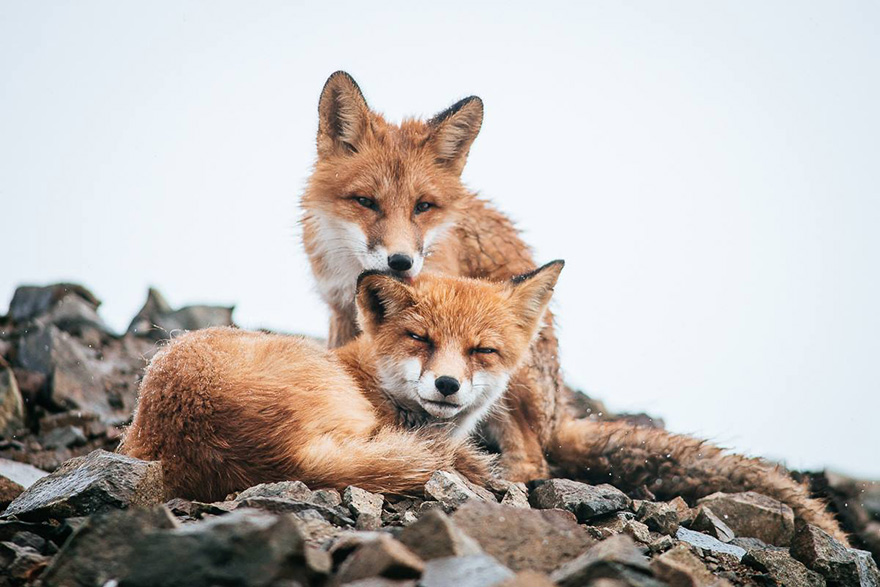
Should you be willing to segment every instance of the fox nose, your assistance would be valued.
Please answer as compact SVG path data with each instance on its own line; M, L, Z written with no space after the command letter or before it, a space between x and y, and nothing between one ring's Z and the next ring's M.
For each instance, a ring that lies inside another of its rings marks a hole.
M448 396L457 392L460 388L460 384L458 380L449 376L441 376L435 380L435 385L438 391L444 396Z
M413 261L411 257L404 254L396 253L388 257L388 265L392 270L402 272L409 270L413 265Z

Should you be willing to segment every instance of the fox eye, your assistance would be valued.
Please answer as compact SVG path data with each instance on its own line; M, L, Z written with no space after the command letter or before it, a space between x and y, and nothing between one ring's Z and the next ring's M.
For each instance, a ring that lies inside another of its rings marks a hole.
M427 211L435 205L431 203L426 201L422 201L417 203L414 210L415 214L420 214Z
M497 349L486 347L476 347L471 351L475 354L495 354L498 352Z
M367 197L361 196L352 196L352 199L356 201L360 205L365 208L372 209L370 210L378 211L379 207L375 200Z
M408 332L407 335L414 340L415 340L422 343L429 344L431 340L427 337L421 336L416 334L412 332Z

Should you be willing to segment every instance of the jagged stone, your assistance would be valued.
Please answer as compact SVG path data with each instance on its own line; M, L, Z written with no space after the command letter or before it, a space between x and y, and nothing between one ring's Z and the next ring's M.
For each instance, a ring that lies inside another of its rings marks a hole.
M196 330L216 326L231 326L234 307L207 306L203 305L185 307L174 311L157 290L149 288L147 300L128 327L127 332L140 337L146 337L156 340L171 338L173 332L178 331Z
M726 544L711 536L682 527L679 527L676 536L677 539L692 545L704 551L727 554L734 556L738 561L742 559L746 552L744 548L730 544Z
M51 430L40 437L40 442L45 449L54 449L65 448L75 446L81 446L86 444L88 440L83 430L77 426L62 426Z
M846 547L818 527L808 524L798 519L794 538L790 550L792 556L812 570L823 576L828 584L843 587L880 585L880 573L869 553Z
M610 485L605 484L594 486L566 479L553 479L541 482L533 489L529 498L529 502L534 508L543 509L565 509L575 514L579 522L585 522L594 517L630 508L632 504L631 500L622 492Z
M384 495L373 493L354 486L349 486L344 491L342 495L342 502L344 506L348 508L358 521L362 516L366 516L372 520L381 520L382 509L384 502Z
M24 546L11 542L0 542L0 577L4 576L12 582L6 584L13 585L30 584L43 570L49 562L49 557L43 555L32 547Z
M162 503L164 491L161 464L157 462L147 462L123 455L97 450L86 456L69 460L55 472L38 480L12 502L5 512L5 516L13 515L27 521L80 516L98 512L135 506L148 506Z
M12 369L0 355L0 438L10 438L25 426L25 417L24 402Z
M104 585L126 571L128 558L134 549L138 547L147 534L160 530L172 529L179 526L166 506L157 506L153 508L140 508L93 515L80 526L54 559L42 578L46 585Z
M674 508L678 516L679 523L682 524L689 525L694 518L696 514L693 508L690 508L686 501L679 496L678 496L667 502L667 503Z
M0 476L0 512L4 509L16 498L24 491L24 487L13 481L1 475Z
M716 538L722 542L729 542L735 538L735 533L707 506L699 506L697 514L690 526L691 529L705 533Z
M348 517L348 512L342 508L322 506L310 502L300 501L278 497L250 497L243 499L239 499L232 503L239 507L252 508L279 514L289 513L302 517L310 513L329 522L341 526L355 526L355 521ZM217 507L224 508L224 502L219 502L211 505Z
M280 498L297 501L310 501L314 493L301 481L283 481L281 482L259 484L242 491L236 496L235 501L241 501L250 498Z
M431 477L425 487L426 496L440 503L446 512L451 512L469 500L496 502L494 496L484 489L479 488L469 483L462 477L456 473L445 471L437 471Z
M424 562L404 545L391 537L383 534L357 547L351 555L347 557L340 567L337 577L338 582L344 583L377 576L394 579L402 579L417 578L421 576L425 566Z
M496 586L500 582L514 578L514 573L494 558L484 554L459 557L451 557L439 558L428 561L425 566L424 574L419 582L420 587L485 587Z
M46 314L56 305L68 297L76 298L94 311L100 305L100 301L87 289L81 285L65 283L60 283L47 286L21 286L17 288L10 303L8 315L16 323L28 322Z
M310 501L318 505L323 505L329 507L337 507L342 505L342 499L340 493L333 489L321 489L313 492Z
M666 582L672 587L732 587L729 582L713 575L702 561L684 544L680 544L655 558L650 565L657 577Z
M805 565L793 558L788 552L769 549L751 549L742 559L743 563L759 571L768 575L779 585L789 585L801 587L825 587L826 583L821 575L808 569Z
M789 506L764 495L753 492L735 493L737 494L715 493L699 500L698 504L707 506L738 536L753 537L777 546L789 546L794 532L794 513Z
M643 501L637 512L637 518L647 525L649 529L667 535L674 536L679 527L678 512L675 506L668 503Z
M576 558L562 565L550 575L551 580L561 587L578 587L598 578L619 579L643 587L664 585L651 577L651 571L648 560L635 545L630 536L618 535L609 538L596 544Z
M408 526L400 533L399 540L425 561L436 558L451 556L464 556L478 554L482 552L478 543L464 532L442 511L434 510L421 517L419 520Z
M513 507L526 508L526 509L530 508L528 492L524 483L510 483L505 491L501 500L501 504Z
M549 576L543 573L539 573L532 571L523 571L518 573L512 578L497 584L493 587L555 587Z
M595 542L570 512L559 510L529 510L504 506L494 503L471 501L463 506L451 517L460 529L475 540L486 553L495 557L504 565L515 571L530 570L549 573L562 564L575 558Z

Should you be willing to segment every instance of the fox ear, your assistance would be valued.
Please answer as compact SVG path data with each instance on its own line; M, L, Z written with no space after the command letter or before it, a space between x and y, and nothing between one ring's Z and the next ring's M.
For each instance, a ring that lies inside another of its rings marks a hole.
M331 154L335 152L356 152L369 126L369 109L361 91L354 79L345 71L337 71L330 76L323 88L319 102L318 156Z
M395 314L414 305L415 301L411 288L394 277L378 271L367 271L360 275L357 282L356 300L358 323L362 331L370 335L374 334L377 328Z
M433 117L428 123L432 128L429 144L434 151L438 163L448 166L458 174L462 173L470 147L480 130L483 118L483 104L481 99L475 95L461 100L447 109Z
M532 336L537 332L553 292L554 288L564 264L563 260L555 260L529 273L514 277L510 282L513 291L512 298L516 306L517 317L522 327Z

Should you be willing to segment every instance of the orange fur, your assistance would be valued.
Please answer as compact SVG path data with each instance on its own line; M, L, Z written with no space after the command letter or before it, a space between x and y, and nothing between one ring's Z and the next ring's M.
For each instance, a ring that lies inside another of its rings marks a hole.
M447 372L451 363L461 368L462 387L479 372L502 376L515 370L530 346L562 264L557 263L519 283L492 283L426 274L410 285L384 275L363 275L358 290L360 317L366 333L343 347L331 352L303 338L216 328L188 333L173 340L154 357L142 382L136 413L120 450L134 457L162 461L169 495L212 501L261 482L298 478L313 487L344 487L352 483L372 491L399 493L419 492L434 470L455 468L474 482L486 482L492 460L450 431L458 424L455 417L440 422L415 404L404 409L395 403L396 386L412 384L382 377L383 366L418 361L424 374ZM494 403L478 389L472 404L464 405L457 417L466 419L470 410ZM401 424L412 426L415 420L426 425L415 431L404 429ZM414 340L409 333L418 331L428 342ZM472 352L490 345L494 352L487 354ZM472 316L466 325L457 317ZM441 400L457 401L457 393Z
M330 346L339 346L358 334L353 291L356 275L364 269L386 268L386 255L405 252L430 270L452 275L503 281L534 267L530 250L508 218L464 187L459 177L482 121L483 109L479 97L466 98L428 121L408 119L395 126L369 108L358 86L349 75L339 71L328 79L319 102L318 158L302 200L304 245L323 297L331 307ZM659 479L685 496L698 496L705 487L734 491L747 487L777 497L836 536L843 536L830 514L780 470L755 460L725 453L698 440L661 431L640 431L628 426L575 421L569 412L567 391L560 376L557 341L550 313L498 406L481 424L480 437L500 451L505 478L524 481L550 475L550 462L563 466L571 476L593 478L596 471L607 469L626 489ZM672 484L666 474L675 470L683 481ZM412 278L420 268L416 264L402 275ZM641 466L646 459L657 467ZM418 207L426 202L429 208L420 212ZM662 455L673 455L660 465Z

